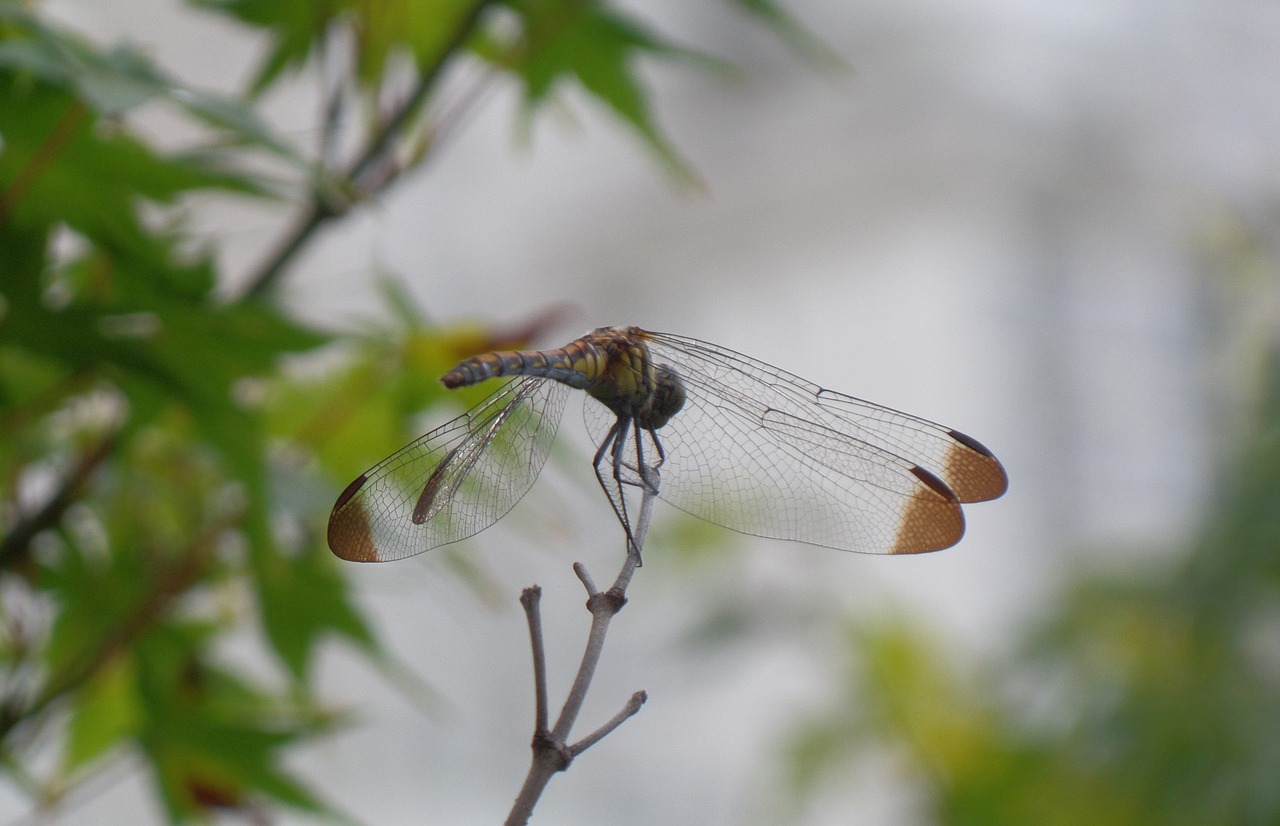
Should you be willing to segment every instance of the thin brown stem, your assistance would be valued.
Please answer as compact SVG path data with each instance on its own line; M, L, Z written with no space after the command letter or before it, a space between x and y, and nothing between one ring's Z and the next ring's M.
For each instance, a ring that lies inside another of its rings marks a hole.
M89 116L89 109L82 101L76 100L70 104L54 126L49 136L18 171L7 188L0 192L0 228L6 223L26 195L36 184L45 172L66 148Z

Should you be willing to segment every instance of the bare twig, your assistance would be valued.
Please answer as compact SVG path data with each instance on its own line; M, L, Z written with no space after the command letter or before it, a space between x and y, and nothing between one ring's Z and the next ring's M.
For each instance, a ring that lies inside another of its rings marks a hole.
M643 494L640 512L634 531L635 542L612 586L604 593L598 590L586 569L580 562L572 567L588 592L587 608L592 613L592 623L578 672L553 729L546 729L546 709L545 658L538 605L541 589L526 589L521 599L529 619L537 693L535 730L531 745L533 754L528 774L505 823L509 826L521 826L527 823L542 792L553 775L568 768L574 758L606 736L639 710L648 697L644 691L635 692L623 708L599 728L572 745L568 745L568 737L584 702L601 655L610 622L626 603L626 590L640 561L640 553L647 535L655 491L646 489Z
M521 602L526 612L530 633L535 683L535 731L545 731L548 724L548 709L545 652L539 606L541 595L541 588L535 585L525 589L521 597Z
M585 587L589 596L596 594L598 590L588 571L582 563L575 562L573 566L573 570Z
M625 720L637 713L647 699L647 693L642 690L634 693L626 705L612 718L596 730L568 748L570 753L574 758L618 727Z
M326 172L336 168L338 139L345 113L348 87L346 66L341 65L335 42L340 38L340 30L337 24L331 23L325 33L317 40L319 75L319 86L327 90L323 96L321 111L321 129L317 154L317 165Z

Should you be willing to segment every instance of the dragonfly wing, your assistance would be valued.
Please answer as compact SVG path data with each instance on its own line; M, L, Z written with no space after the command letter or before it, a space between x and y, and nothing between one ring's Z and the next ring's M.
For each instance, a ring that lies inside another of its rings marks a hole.
M1007 490L1007 475L1001 464L984 445L963 433L928 420L828 389L795 375L731 350L694 339L666 334L648 333L655 351L661 352L664 343L693 362L739 373L757 381L757 389L764 388L763 400L787 410L817 417L833 429L878 446L934 473L953 491L962 503L985 501L997 498Z
M674 368L685 384L687 403L657 434L669 456L663 467L660 497L697 516L749 534L788 539L861 552L910 553L946 548L960 540L964 526L960 503L975 493L1003 492L1004 471L980 444L935 424L830 391L755 359L695 339L645 332L653 359Z
M962 503L988 501L999 497L1007 491L1008 481L1004 468L989 450L978 441L956 430L834 391L818 388L817 403L859 438L874 442L931 470L953 491Z
M355 561L387 561L403 558L470 537L502 518L527 493L544 465L556 433L569 388L557 382L525 376L507 384L471 410L410 443L351 483L335 504L328 526L328 545L338 557Z

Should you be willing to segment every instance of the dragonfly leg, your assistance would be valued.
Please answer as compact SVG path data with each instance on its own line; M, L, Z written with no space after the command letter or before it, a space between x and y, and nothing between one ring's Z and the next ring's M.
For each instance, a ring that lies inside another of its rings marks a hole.
M620 417L616 426L616 432L614 437L612 453L613 479L620 485L628 483L623 474L623 470L628 468L624 460L628 433L630 429L631 421L630 417Z
M638 472L644 487L651 494L656 496L659 492L658 469L666 462L666 453L661 441L653 428L636 429ZM643 460L642 447L642 433L648 433L658 457L657 461L651 465Z
M612 447L613 477L618 486L627 485L643 488L652 495L657 495L658 489L655 471L659 469L666 460L665 451L652 429L635 426L634 433L637 461L633 464L626 461L625 457L628 426L618 428L616 426L607 433L605 444L597 451L596 460L597 471L606 446ZM645 460L643 441L645 433L648 433L658 455L658 461L651 464Z
M629 554L638 552L632 530L627 507L624 485L631 484L630 480L625 479L623 473L627 434L631 426L631 419L627 417L619 417L611 427L595 453L593 464L598 480L625 531ZM610 458L611 472L607 477L602 467L607 452Z
M633 429L637 461L634 465L625 461L625 441L627 437L626 428L619 434L614 445L614 477L619 485L629 485L643 489L652 495L657 495L658 489L656 475L653 471L660 466L665 459L665 453L658 442L654 440L660 459L656 464L651 465L644 459L643 437L647 429L637 427ZM624 474L623 470L628 471L631 475Z
M635 471L639 481L632 483L644 489L649 495L658 495L657 474L653 472L665 461L665 452L651 429L636 427L634 433L637 463L634 468L628 468ZM658 462L652 465L645 461L643 443L647 432L659 456Z
M611 427L600 444L593 458L593 466L595 469L598 477L601 476L600 467L605 453L611 449L617 439L618 432L622 424L622 420L618 419Z
M655 429L648 427L647 432L649 433L658 455L658 462L652 467L659 468L665 463L667 457L661 441L658 437Z

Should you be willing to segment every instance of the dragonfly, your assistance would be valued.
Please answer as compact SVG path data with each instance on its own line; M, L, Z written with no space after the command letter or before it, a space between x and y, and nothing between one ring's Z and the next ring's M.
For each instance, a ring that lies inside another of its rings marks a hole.
M585 391L584 418L596 446L593 467L634 551L634 495L654 495L688 513L742 533L864 553L913 554L953 547L965 534L963 504L997 499L1007 490L1008 478L996 456L978 441L954 429L825 388L756 359L702 340L630 327L600 327L558 349L493 352L465 359L440 378L447 388L470 386L501 376L510 379L476 407L411 442L351 482L336 500L328 525L328 545L339 558L363 562L395 561L473 536L505 516L531 488L548 457L570 392Z

